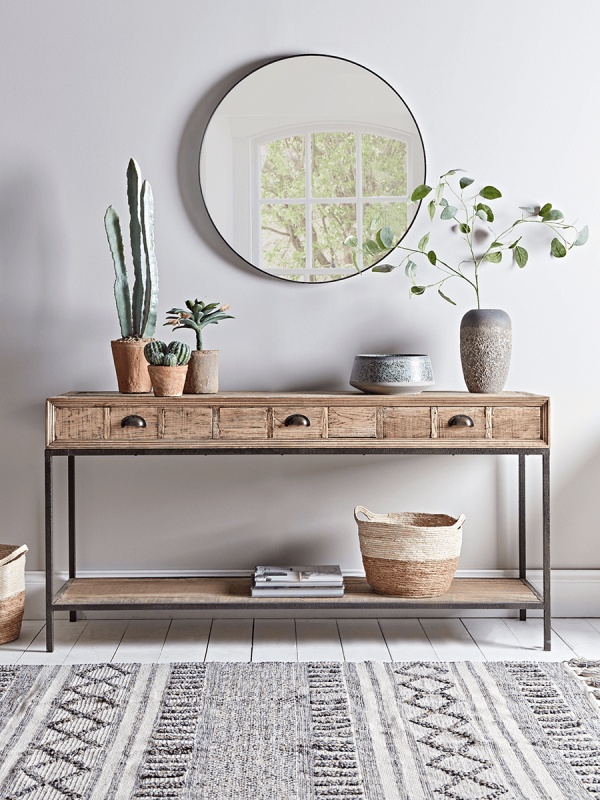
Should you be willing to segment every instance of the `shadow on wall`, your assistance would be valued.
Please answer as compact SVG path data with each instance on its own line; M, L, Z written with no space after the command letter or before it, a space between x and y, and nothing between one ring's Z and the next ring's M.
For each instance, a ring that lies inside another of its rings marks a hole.
M189 117L181 138L178 154L177 172L180 191L184 207L192 224L205 242L217 255L252 275L261 275L266 279L279 280L266 274L258 272L232 250L218 234L209 216L200 190L199 177L199 152L204 133L213 112L222 99L237 83L251 72L281 57L292 54L287 53L247 63L225 76L206 93L199 101Z

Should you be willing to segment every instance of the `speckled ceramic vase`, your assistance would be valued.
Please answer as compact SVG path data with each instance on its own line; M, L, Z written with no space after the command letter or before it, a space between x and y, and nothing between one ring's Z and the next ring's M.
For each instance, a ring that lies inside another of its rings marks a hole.
M506 312L498 309L474 309L466 313L462 319L460 330L460 348L463 373L468 390L473 393L498 393L503 390L509 372L512 343L512 328L510 318Z

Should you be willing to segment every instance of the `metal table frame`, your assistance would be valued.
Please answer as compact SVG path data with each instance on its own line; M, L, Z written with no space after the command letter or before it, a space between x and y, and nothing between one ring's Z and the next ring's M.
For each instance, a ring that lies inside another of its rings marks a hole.
M551 647L550 560L550 448L453 447L443 448L407 448L391 447L383 449L364 447L351 447L331 449L284 446L280 448L256 448L148 448L122 449L84 448L71 449L46 448L45 453L45 505L46 643L48 653L54 649L54 611L69 610L70 621L76 621L78 610L109 610L114 608L106 604L79 603L75 605L55 604L53 587L53 458L68 457L68 543L69 581L76 579L75 470L75 458L89 456L228 455L318 455L518 455L518 500L519 578L538 599L539 605L534 606L543 609L543 630L544 650L549 651ZM543 590L541 594L527 579L526 546L526 456L541 456L542 462L542 512ZM206 603L188 603L175 606L171 603L138 603L113 606L119 610L127 610L210 609ZM397 604L392 599L383 601L381 607L410 609L424 608L418 602ZM513 608L514 604L469 603L468 608ZM265 599L257 601L256 607L272 608L273 604ZM436 608L457 608L456 603L444 604L441 598ZM319 602L301 605L303 609L319 607ZM520 620L526 620L526 608L520 608Z

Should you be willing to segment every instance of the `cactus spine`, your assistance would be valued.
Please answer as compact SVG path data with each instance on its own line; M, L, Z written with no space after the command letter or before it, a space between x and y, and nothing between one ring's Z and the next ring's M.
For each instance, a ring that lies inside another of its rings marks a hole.
M163 341L151 341L144 348L144 355L151 366L182 366L188 364L191 354L191 350L190 346L182 342L174 341L168 347Z
M122 338L152 338L155 332L158 300L158 272L154 249L154 214L152 190L147 180L142 182L140 170L135 160L131 158L127 171L127 189L130 214L130 239L134 271L134 282L132 296L130 293L120 221L115 209L111 206L107 209L104 221L116 275L114 290Z

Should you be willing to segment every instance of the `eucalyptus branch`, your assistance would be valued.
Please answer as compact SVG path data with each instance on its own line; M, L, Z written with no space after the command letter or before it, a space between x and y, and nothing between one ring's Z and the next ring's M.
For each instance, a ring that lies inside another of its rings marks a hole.
M480 305L479 270L485 263L499 264L504 254L511 251L518 266L523 269L530 258L527 249L521 244L522 236L509 243L516 234L516 227L528 223L542 225L554 234L550 244L551 255L562 259L572 247L584 245L588 241L589 232L587 224L580 230L564 221L564 214L549 203L537 207L530 206L520 207L522 216L497 236L489 226L488 231L493 240L478 258L475 253L474 236L477 225L494 223L494 212L487 202L502 198L501 192L494 186L486 185L469 200L465 201L464 190L475 182L466 176L459 179L460 194L452 185L448 178L463 170L451 170L440 177L434 196L427 207L431 223L440 209L439 219L457 224L460 238L464 241L470 253L470 259L462 259L455 268L438 257L436 251L427 248L430 236L429 231L420 240L416 248L406 247L395 242L395 233L386 222L383 213L375 216L370 225L373 237L365 240L361 248L355 236L348 237L344 243L351 251L354 265L359 270L358 257L359 252L371 258L382 256L396 249L407 252L398 265L378 264L372 267L372 272L390 272L405 264L405 273L411 281L410 295L421 295L429 288L438 286L438 294L452 304L457 305L440 290L447 280L457 277L467 282L475 291L478 309ZM416 282L418 266L412 259L419 255L424 255L429 263L448 276L434 283L421 285ZM417 204L435 190L423 183L413 191L410 201ZM473 263L473 279L462 272L461 265ZM464 211L464 223L458 217L460 205ZM452 205L444 195L446 191L456 205Z

